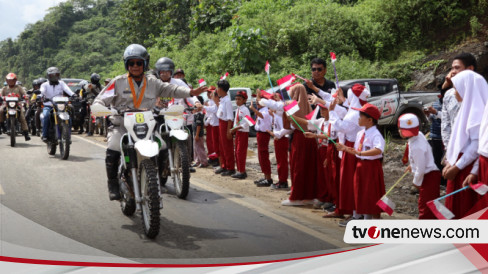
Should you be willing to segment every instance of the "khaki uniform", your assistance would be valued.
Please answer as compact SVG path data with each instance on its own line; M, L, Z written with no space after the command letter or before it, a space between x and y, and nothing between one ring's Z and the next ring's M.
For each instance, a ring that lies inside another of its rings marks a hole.
M85 97L88 105L91 105L96 97L100 94L101 89L95 85L90 83L86 84L83 88L84 92L83 97ZM88 121L89 128L88 131L89 132L93 134L95 128L95 123L93 123L93 120L90 114Z
M6 96L11 93L15 93L15 94L19 95L20 98L23 98L26 93L25 89L20 86L16 85L12 88L8 86L2 88L1 93L2 96ZM27 123L25 118L24 109L20 107L21 114L18 118L21 124L21 127L23 131L28 131L28 128ZM2 110L6 110L6 105L5 105L1 107L2 111L0 111L0 123L4 122L6 119L6 113Z
M114 107L118 109L133 109L134 105L131 91L128 80L128 74L118 76L109 83L95 99L94 104L98 104L109 107ZM166 83L163 82L155 78L145 76L147 82L144 97L138 109L152 109L155 105L158 97L168 97L183 98L190 97L190 89ZM110 127L107 137L108 139L108 149L118 151L120 152L120 138L127 132L123 125L123 117L119 115L109 116L113 126ZM139 87L134 80L132 80L136 95L139 96L143 83ZM114 90L111 89L114 83Z

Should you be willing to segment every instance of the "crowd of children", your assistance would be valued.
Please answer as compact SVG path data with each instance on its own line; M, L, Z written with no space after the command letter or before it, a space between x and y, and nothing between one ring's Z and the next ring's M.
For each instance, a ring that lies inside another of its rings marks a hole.
M292 182L288 200L281 201L283 206L297 206L311 204L326 211L324 218L344 218L338 225L345 226L351 219L379 219L382 211L377 202L386 194L382 166L385 141L377 126L381 113L377 107L366 102L371 92L364 86L357 84L348 90L346 99L341 89L329 93L312 86L313 95L308 94L304 83L292 86L288 92L291 100L284 102L281 91L273 94L258 92L255 102L251 101L250 108L246 107L248 96L246 92L238 92L235 97L237 108L234 112L228 91L231 85L225 80L219 80L216 87L209 88L207 102L198 106L194 129L195 137L195 159L199 167L205 167L210 163L217 167L214 173L238 179L246 179L246 161L250 126L247 117L253 112L256 117L255 129L257 133L258 157L263 178L254 182L259 187L270 187L274 189L288 189L288 178ZM471 70L465 70L451 79L461 106L453 127L446 153L446 164L442 171L442 176L448 179L447 194L471 183L481 182L488 184L488 85L482 76ZM419 189L419 219L435 219L426 203L439 197L441 172L434 162L431 148L424 134L419 131L420 124L417 116L409 113L401 116L398 121L398 128L401 137L408 139L404 159L409 164L407 170L414 174L413 184ZM446 199L446 206L458 219L473 211L488 206L488 200L469 189ZM279 182L273 183L268 149L272 138L275 149ZM294 111L286 108L290 103L296 104ZM207 138L205 143L203 133L205 127ZM205 155L204 143L208 149Z

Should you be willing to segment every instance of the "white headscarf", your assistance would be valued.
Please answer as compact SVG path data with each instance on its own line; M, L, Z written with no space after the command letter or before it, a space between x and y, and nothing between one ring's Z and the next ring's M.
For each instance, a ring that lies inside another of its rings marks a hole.
M479 130L485 106L488 100L488 84L484 78L476 72L469 70L464 70L451 79L456 90L463 99L453 127L450 140L447 148L446 157L451 166L455 164L461 151L469 141L471 133L469 132L476 132L476 127Z
M355 95L351 88L349 89L347 93L347 104L349 108L349 109L343 120L358 124L359 115L359 111L352 109L353 108L361 108L362 106L361 102L359 97ZM362 92L360 96L365 98L369 97L370 93L368 89L365 88Z

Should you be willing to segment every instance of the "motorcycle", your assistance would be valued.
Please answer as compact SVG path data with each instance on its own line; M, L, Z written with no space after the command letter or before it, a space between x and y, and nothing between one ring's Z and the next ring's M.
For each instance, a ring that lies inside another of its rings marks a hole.
M85 100L81 98L77 97L71 101L71 105L73 110L72 121L72 126L75 130L82 129L84 126L84 119L82 119L83 115L82 111L86 111L82 108L86 108Z
M162 122L159 128L160 134L168 146L168 149L161 151L160 160L161 185L165 185L169 176L171 176L174 184L176 195L181 199L185 199L188 195L190 183L190 162L188 146L188 141L189 135L188 131L184 126L184 121L183 114L186 108L182 105L173 105L168 108L160 111L159 114L164 116L164 122Z
M128 216L132 216L136 210L141 212L144 232L148 238L154 238L158 235L160 227L160 209L162 209L162 196L160 196L160 189L158 173L158 154L161 149L165 149L166 145L157 130L153 112L140 110L125 110L112 113L110 109L100 105L93 105L91 110L93 115L99 117L116 114L124 115L124 126L127 131L122 137L120 142L121 152L121 157L119 165L118 174L121 197L121 209L124 215Z
M19 115L21 115L21 107L22 107L20 99L18 95L13 93L9 93L5 98L7 110L6 111L6 120L7 124L8 132L10 136L10 143L13 148L16 143L16 136L19 131L20 133L20 123L18 120Z
M62 159L64 160L68 159L70 151L71 139L70 116L68 110L69 98L67 97L57 96L51 99L44 99L53 103L53 106L51 116L50 127L48 131L47 150L49 155L55 155L57 146L59 143L59 149ZM41 113L41 120L45 118Z

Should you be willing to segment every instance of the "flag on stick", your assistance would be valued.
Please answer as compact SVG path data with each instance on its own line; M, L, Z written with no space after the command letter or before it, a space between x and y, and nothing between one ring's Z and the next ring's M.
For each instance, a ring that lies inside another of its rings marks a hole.
M286 88L291 85L296 79L295 75L291 74L277 80L277 82L281 90L282 89Z
M395 208L395 203L386 196L395 188L395 187L408 173L408 171L406 171L390 188L376 204L379 207L385 212L389 215L391 216Z
M330 52L331 60L331 61L333 65L336 81L336 88L339 88L339 84L338 77L335 64L336 62L336 56L334 52Z
M227 71L221 78L220 76L220 80L223 80L227 78L228 75L229 77L229 73Z
M479 182L475 184L470 184L470 187L480 195L485 195L488 191L488 186L481 182Z
M248 126L253 126L257 123L253 120L253 118L247 115L242 119L245 121L250 125Z
M316 119L319 109L318 105L314 110L305 116L306 119L312 121L310 122L314 122Z
M269 75L270 66L269 61L266 61L265 68L265 72Z
M448 209L438 200L435 200L427 202L427 205L432 212L437 218L442 220L445 219L452 219L454 216L454 214Z
M203 79L201 79L197 82L199 82L199 87L201 87L207 85L206 81L202 78Z
M268 91L262 90L260 92L261 97L268 99L272 99L273 98L273 94L266 92Z
M292 116L295 113L300 109L297 101L293 100L290 104L284 107L284 109L288 116Z

